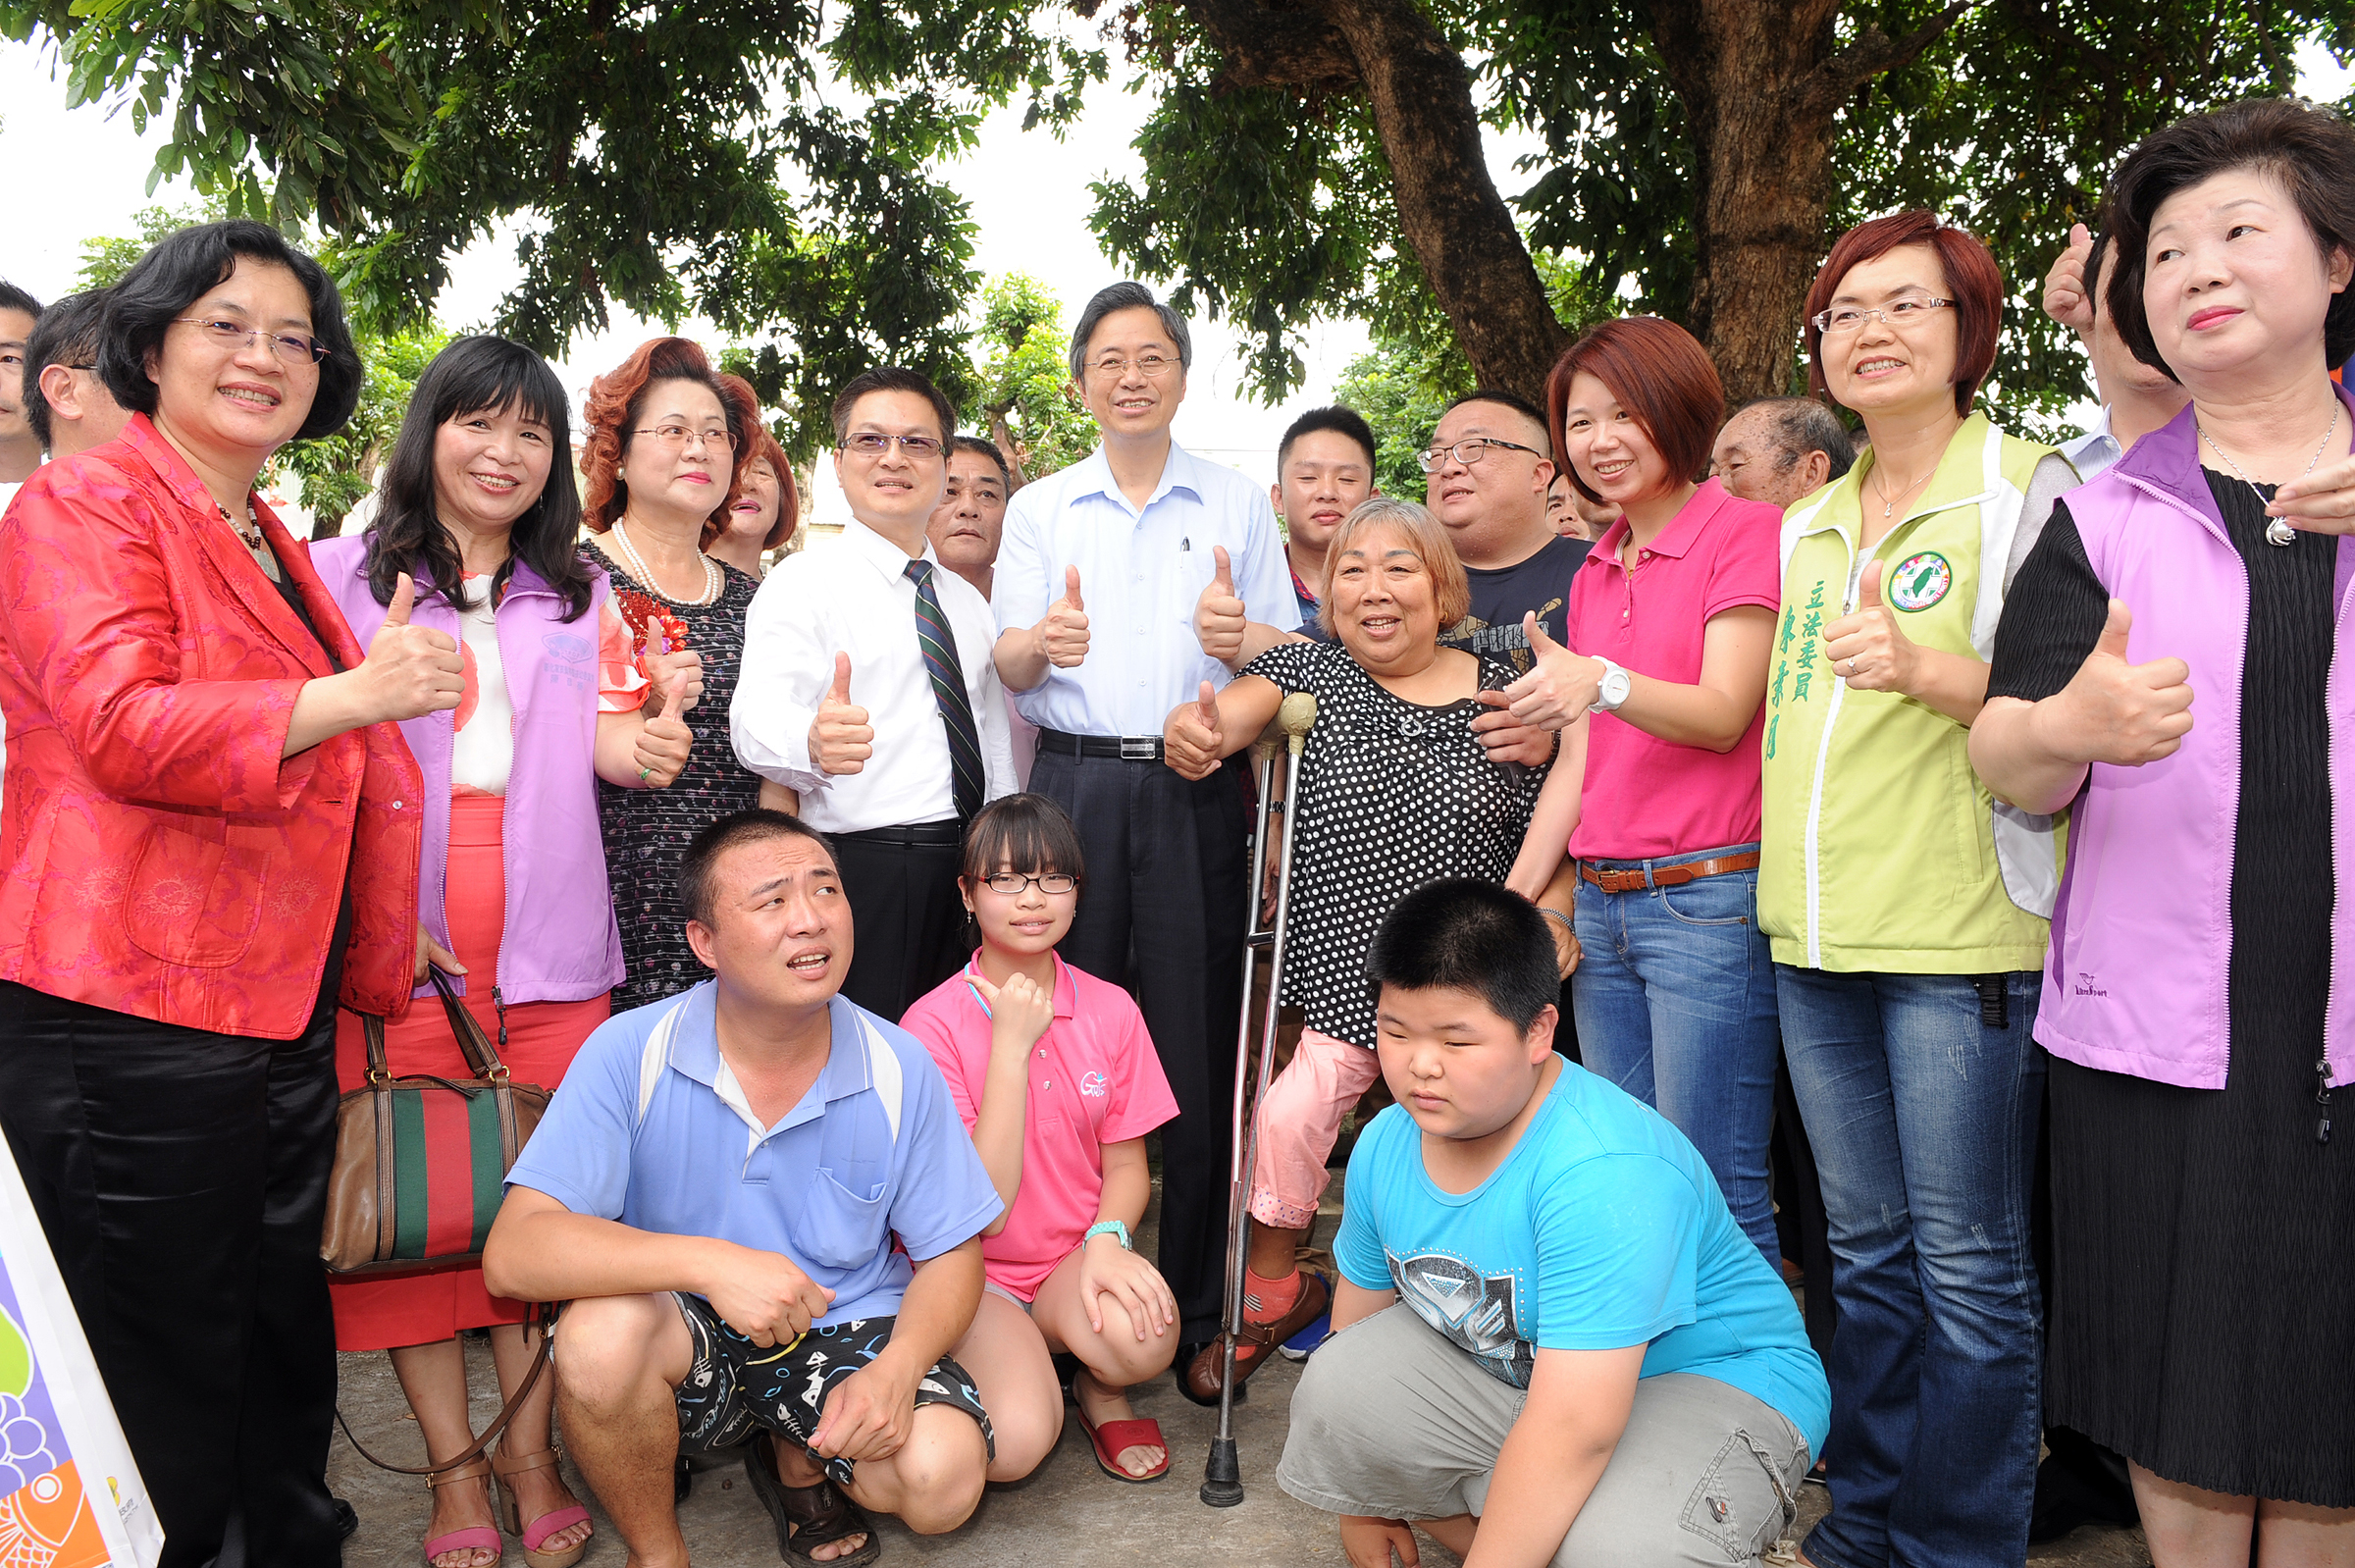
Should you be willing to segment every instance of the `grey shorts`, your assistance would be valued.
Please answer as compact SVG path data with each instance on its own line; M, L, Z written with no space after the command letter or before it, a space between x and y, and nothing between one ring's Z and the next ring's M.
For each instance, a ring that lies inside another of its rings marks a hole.
M1482 1370L1475 1360L1398 1304L1331 1337L1309 1358L1291 1403L1289 1432L1276 1480L1291 1495L1327 1512L1429 1520L1482 1512L1497 1455L1527 1396ZM1757 1561L1794 1522L1798 1490L1811 1461L1803 1435L1781 1413L1745 1391L1704 1376L1677 1373L1641 1379L1629 1423L1607 1466L1552 1560L1555 1565L1633 1564L1717 1568Z

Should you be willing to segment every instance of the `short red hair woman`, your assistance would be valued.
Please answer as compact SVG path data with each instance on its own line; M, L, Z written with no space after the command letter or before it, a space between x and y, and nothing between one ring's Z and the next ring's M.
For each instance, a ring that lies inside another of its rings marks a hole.
M1575 891L1577 962L1571 995L1585 1066L1665 1114L1699 1148L1745 1231L1772 1264L1779 1256L1766 1181L1777 1052L1772 976L1755 924L1761 710L1777 601L1774 510L1701 481L1725 405L1721 383L1703 348L1679 326L1640 316L1596 325L1563 353L1547 380L1550 435L1580 496L1620 511L1571 581L1565 650L1529 623L1540 665L1504 693L1523 721L1569 728L1510 885L1536 898L1554 883Z
M1831 1354L1833 1512L1809 1537L1809 1556L1824 1567L1907 1559L1988 1566L2023 1559L2039 1446L2040 1306L2029 1237L2028 1194L2046 1065L2030 1035L2059 863L2055 824L2001 808L1969 772L1966 738L1984 698L2009 574L2075 476L2058 452L2004 434L1970 404L1993 361L2005 285L1988 250L1968 234L1918 210L1862 223L1837 240L1809 291L1806 328L1812 385L1860 417L1870 448L1842 479L1792 505L1784 523L1783 605L1767 710L1760 916L1772 949L1789 1070L1818 1166L1829 1224L1838 1331Z
M709 555L759 581L765 577L765 553L780 549L790 540L799 519L800 497L787 454L777 440L757 418L748 432L751 444L740 470L737 492L726 512L724 529L707 547ZM748 404L757 405L757 395L747 381L724 373L719 382Z
M650 677L659 686L666 659L689 657L699 666L703 695L686 716L694 738L687 766L665 791L622 789L600 780L600 811L627 976L610 997L615 1014L663 999L698 982L706 972L689 950L675 892L680 862L693 835L717 817L760 805L761 779L737 763L729 732L729 714L757 580L713 555L762 431L753 390L740 379L716 374L700 345L683 338L652 339L590 388L582 467L584 520Z

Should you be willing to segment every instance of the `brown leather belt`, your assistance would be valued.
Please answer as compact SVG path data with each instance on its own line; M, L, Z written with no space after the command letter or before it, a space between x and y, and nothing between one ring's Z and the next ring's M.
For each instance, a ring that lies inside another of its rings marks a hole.
M1734 855L1650 868L1598 868L1581 862L1580 872L1583 879L1607 893L1623 893L1650 887L1677 886L1704 877L1757 868L1760 863L1760 852L1753 851Z

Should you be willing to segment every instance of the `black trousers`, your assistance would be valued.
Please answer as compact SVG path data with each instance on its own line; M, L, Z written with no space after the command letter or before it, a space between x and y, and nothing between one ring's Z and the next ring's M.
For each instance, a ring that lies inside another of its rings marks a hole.
M1133 990L1180 1113L1161 1129L1163 1176L1159 1267L1178 1305L1183 1342L1213 1338L1222 1319L1231 1150L1231 1113L1245 916L1246 834L1241 764L1236 760L1200 783L1187 781L1163 763L1053 754L1040 750L1029 786L1065 806L1077 827L1086 857L1086 881L1072 930L1059 950L1070 964Z
M854 919L853 954L841 993L863 1008L896 1023L915 1001L955 973L970 954L964 940L967 915L956 884L961 853L956 844L899 844L854 834L834 836L839 870Z
M210 1564L303 1568L340 1563L340 1538L324 1478L337 1387L333 1317L319 1249L336 1133L335 1010L339 965L334 958L306 1032L283 1043L164 1024L0 981L0 1120L166 1535L165 1568Z

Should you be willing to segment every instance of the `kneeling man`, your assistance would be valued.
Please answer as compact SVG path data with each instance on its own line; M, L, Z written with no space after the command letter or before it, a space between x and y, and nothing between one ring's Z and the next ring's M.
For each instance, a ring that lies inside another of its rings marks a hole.
M715 976L683 995L613 1018L587 1041L515 1167L483 1261L490 1287L517 1299L569 1301L554 1335L563 1427L573 1455L625 1542L633 1568L675 1568L689 1561L672 1501L676 1452L744 1444L751 1483L776 1521L781 1551L792 1561L866 1564L880 1551L861 1507L897 1515L917 1533L947 1532L967 1520L981 1496L992 1438L970 1377L946 1354L970 1325L984 1281L979 1236L1002 1208L929 1053L908 1033L836 995L852 955L852 923L828 841L785 813L756 810L721 818L697 836L682 862L681 900L692 949Z
M1334 1258L1340 1272L1330 1339L1311 1356L1295 1393L1278 1483L1298 1498L1337 1515L1350 1563L1415 1562L1409 1519L1479 1568L1508 1565L1756 1563L1796 1515L1795 1494L1828 1430L1829 1388L1789 1291L1741 1230L1695 1146L1657 1113L1551 1051L1559 988L1554 948L1536 907L1491 882L1449 878L1402 898L1379 930L1366 965L1377 990L1380 1066L1398 1103L1371 1122L1351 1154Z

